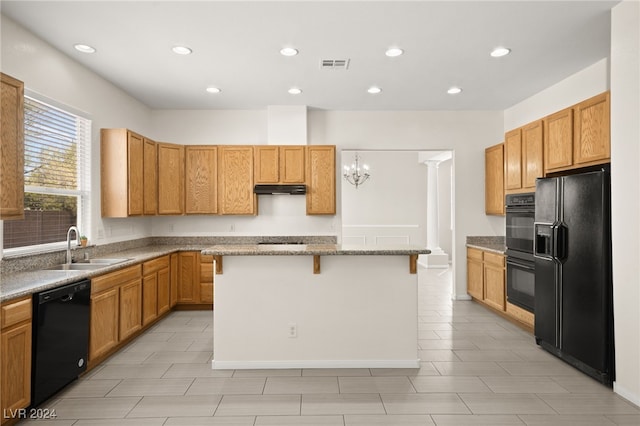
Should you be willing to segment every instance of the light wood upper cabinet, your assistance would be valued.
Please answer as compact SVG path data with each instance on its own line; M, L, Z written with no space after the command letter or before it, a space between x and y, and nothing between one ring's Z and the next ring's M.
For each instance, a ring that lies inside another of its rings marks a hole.
M502 143L485 149L485 214L501 215L505 215L504 179L504 146Z
M574 108L574 164L585 165L606 162L610 159L610 100L609 91L577 104Z
M280 180L280 169L279 165L280 161L279 152L279 146L268 145L266 146L254 146L254 175L256 184L277 184Z
M224 215L255 215L257 212L257 198L253 191L254 181L254 161L253 146L228 146L218 146L218 213Z
M280 146L279 150L280 158L280 182L288 184L305 183L305 146Z
M255 184L286 184L305 183L305 146L286 145L282 146L275 146L267 145L265 146L254 146L254 158L255 180Z
M157 143L158 151L158 214L165 215L180 215L184 213L184 146L175 144L163 143Z
M307 158L306 177L307 189L306 202L308 215L332 215L336 214L336 191L335 146L331 145L314 145L307 147Z
M536 178L544 177L543 160L544 155L543 148L543 123L541 119L527 125L522 128L522 187L531 191L535 191Z
M538 120L522 127L505 133L505 188L507 193L530 192L535 190L535 179L544 176L543 163L543 124L542 120Z
M0 358L1 395L0 400L0 412L4 414L0 418L0 423L5 423L8 419L10 410L15 411L29 406L31 393L32 329L32 300L30 296L18 300L3 303L1 307Z
M103 217L122 217L143 215L144 202L144 146L143 137L126 129L101 129L101 211Z
M0 96L1 103L0 114L0 215L0 220L19 219L24 219L24 83L0 72L1 89Z
M551 172L555 170L562 169L569 167L573 164L573 108L568 108L548 116L543 119L544 127L544 164L545 172Z
M143 153L144 157L143 166L143 211L144 215L156 215L157 213L158 196L157 167L157 147L155 142L149 139L145 138L143 140Z
M544 118L545 172L548 173L610 162L610 92L605 92Z
M218 210L217 189L217 146L185 146L185 214L216 214Z
M521 129L519 128L505 134L504 150L505 160L505 190L517 190L522 188L522 136Z

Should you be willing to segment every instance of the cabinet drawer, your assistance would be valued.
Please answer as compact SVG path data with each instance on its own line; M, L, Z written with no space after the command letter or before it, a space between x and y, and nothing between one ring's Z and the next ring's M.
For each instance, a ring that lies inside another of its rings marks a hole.
M483 260L483 251L479 249L471 248L467 248L467 258L476 260L481 261Z
M490 264L500 267L504 267L505 265L505 257L502 255L488 252L484 252L484 262Z
M32 298L29 296L20 300L6 304L1 306L1 328L3 329L31 318L32 314Z
M137 279L141 277L141 265L135 265L115 272L100 276L91 280L91 287L92 294L94 294L129 281Z
M143 263L142 270L142 274L146 276L147 275L155 272L161 269L167 268L169 265L170 259L169 261L169 256L164 256L159 258Z

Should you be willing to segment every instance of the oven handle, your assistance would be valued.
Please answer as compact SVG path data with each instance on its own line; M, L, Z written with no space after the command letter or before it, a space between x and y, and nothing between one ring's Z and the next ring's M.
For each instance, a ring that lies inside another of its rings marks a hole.
M507 258L506 263L509 265L515 266L524 269L530 270L534 270L535 269L533 264L531 263L525 262L521 262L514 260L510 258Z
M505 209L506 213L529 213L534 214L533 206L529 207L530 208L525 208L521 206L515 207L511 207L507 205L506 204Z

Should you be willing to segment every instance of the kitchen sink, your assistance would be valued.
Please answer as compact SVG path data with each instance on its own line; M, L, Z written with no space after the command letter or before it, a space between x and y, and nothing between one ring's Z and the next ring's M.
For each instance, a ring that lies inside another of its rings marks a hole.
M124 262L131 259L125 258L102 258L100 259L91 259L75 263L67 264L61 264L53 266L46 269L51 270L64 270L62 271L71 270L93 270L116 264Z

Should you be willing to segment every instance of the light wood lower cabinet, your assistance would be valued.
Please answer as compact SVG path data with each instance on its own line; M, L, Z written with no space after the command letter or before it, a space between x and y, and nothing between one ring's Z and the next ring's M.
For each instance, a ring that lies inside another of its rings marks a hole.
M467 248L467 288L468 294L478 301L488 305L497 310L501 311L505 311L505 259L504 255L494 253L474 248Z
M213 302L213 256L204 256L197 252L179 252L179 272L178 305L202 305L210 308Z
M136 265L92 279L89 349L89 357L90 363L107 354L121 342L134 334L142 328L142 292L141 265Z
M170 300L170 258L168 255L143 263L142 268L142 325L143 327L154 321L161 314L169 310Z
M9 420L9 413L25 408L30 405L31 382L32 306L31 295L14 301L6 302L1 305L0 357L1 387L0 406L2 415L0 422L3 424Z
M171 309L177 304L178 300L179 269L179 253L172 253L170 256L170 286L169 305Z
M503 255L487 252L485 252L483 262L484 286L484 303L500 311L505 311L505 258Z

